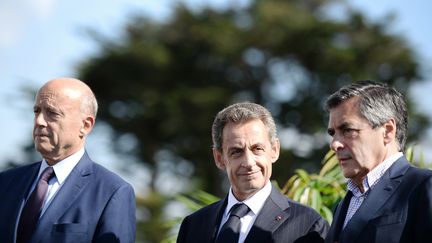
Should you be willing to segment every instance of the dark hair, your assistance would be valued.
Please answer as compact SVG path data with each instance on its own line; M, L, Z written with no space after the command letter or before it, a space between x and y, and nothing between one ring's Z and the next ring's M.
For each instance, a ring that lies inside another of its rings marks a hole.
M222 140L223 130L226 125L231 122L237 124L251 120L258 119L262 121L268 130L269 138L272 144L276 140L277 136L276 127L274 120L271 114L267 109L260 105L254 103L246 102L242 102L231 105L227 107L218 113L213 123L212 128L212 132L213 148L222 151Z
M360 115L368 121L373 129L382 125L390 119L394 118L396 122L396 138L399 146L399 150L403 151L405 146L408 123L408 117L406 103L402 94L386 84L368 80L362 80L343 87L329 97L326 102L325 109L328 111L353 97L359 97L359 105Z

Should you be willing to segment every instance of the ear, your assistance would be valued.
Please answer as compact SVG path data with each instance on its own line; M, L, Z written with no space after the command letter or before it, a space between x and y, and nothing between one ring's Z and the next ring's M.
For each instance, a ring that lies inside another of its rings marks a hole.
M217 167L221 170L225 171L226 169L225 162L222 151L221 151L217 149L213 148L213 154L215 163Z
M92 116L86 116L82 121L82 125L80 131L80 137L84 137L90 133L93 127L95 122L95 118Z
M280 153L280 143L279 139L276 138L272 145L271 144L272 148L271 162L274 163L278 160Z
M384 143L387 144L391 143L391 142L395 141L396 135L396 131L397 127L396 126L396 122L394 118L392 118L383 124L384 130Z

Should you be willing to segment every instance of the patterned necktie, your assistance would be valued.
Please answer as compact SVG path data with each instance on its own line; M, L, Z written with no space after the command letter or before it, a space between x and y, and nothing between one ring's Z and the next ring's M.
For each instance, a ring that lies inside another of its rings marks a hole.
M224 225L223 225L217 238L216 243L237 243L239 238L241 225L240 218L244 217L249 211L250 210L248 206L247 205L243 203L238 203L240 204L236 204L232 207L230 215L228 219Z
M19 223L17 234L17 243L24 243L29 241L32 235L35 228L37 222L40 216L41 211L43 207L45 196L47 192L48 186L48 182L55 174L52 167L47 167L42 173L38 182L35 188L31 194L24 207L22 211L21 217Z

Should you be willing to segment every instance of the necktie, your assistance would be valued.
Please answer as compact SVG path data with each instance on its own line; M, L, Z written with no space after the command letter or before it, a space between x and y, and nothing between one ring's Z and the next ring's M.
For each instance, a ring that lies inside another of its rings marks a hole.
M38 182L35 188L31 194L24 207L20 219L17 234L17 243L24 243L29 241L32 235L41 212L48 187L48 181L55 175L52 167L47 167L42 173Z
M244 217L249 211L250 210L246 204L242 203L238 203L240 204L237 204L232 207L230 215L227 221L222 227L216 241L216 243L237 243L239 238L240 228L241 225L240 218Z

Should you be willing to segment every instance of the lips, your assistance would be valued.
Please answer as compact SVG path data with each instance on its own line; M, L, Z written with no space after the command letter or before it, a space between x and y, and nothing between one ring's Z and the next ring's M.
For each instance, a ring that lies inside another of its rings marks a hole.
M350 155L344 154L337 154L337 156L338 160L342 163L346 161L351 159L352 157Z
M49 134L48 133L38 132L39 133L35 133L34 138L36 139L40 139L49 138Z
M256 171L251 171L243 172L239 173L239 176L251 176L259 172L259 170L254 170Z
M48 137L48 134L35 134L35 137Z

